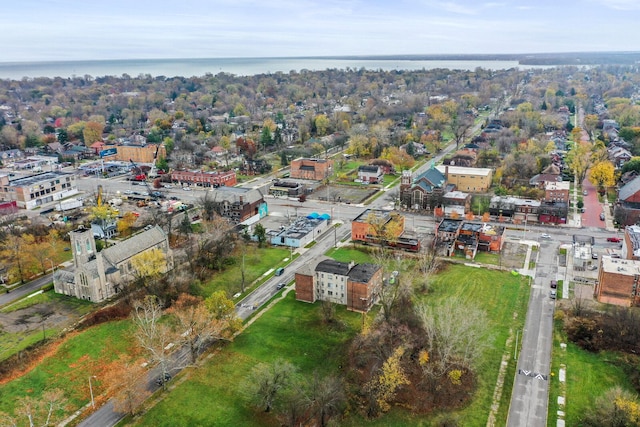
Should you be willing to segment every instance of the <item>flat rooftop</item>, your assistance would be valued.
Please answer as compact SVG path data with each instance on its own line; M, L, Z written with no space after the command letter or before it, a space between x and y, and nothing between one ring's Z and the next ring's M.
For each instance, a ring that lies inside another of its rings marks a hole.
M601 258L602 271L608 273L613 273L627 276L631 276L640 275L640 261L630 260L617 258L613 258L607 255L603 255Z

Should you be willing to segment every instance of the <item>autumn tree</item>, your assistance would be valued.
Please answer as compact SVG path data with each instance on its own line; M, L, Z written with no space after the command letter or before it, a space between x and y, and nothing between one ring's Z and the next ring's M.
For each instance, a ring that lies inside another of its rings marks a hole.
M386 412L391 408L391 404L399 388L410 383L410 382L402 366L401 359L405 352L404 346L398 346L380 368L378 373L364 386L364 390L368 398L368 415L371 417L377 416L380 412Z
M118 368L111 372L110 376L106 378L106 382L109 383L109 393L113 396L114 410L125 413L134 416L151 393L147 388L147 376L148 372L143 366L142 361L126 361L120 364Z
M339 378L333 376L321 377L316 370L313 377L304 393L308 411L316 420L320 427L326 427L330 419L341 412L342 407L345 404L346 398L343 385Z
M620 386L615 386L596 398L595 403L586 410L584 417L581 421L581 425L588 427L617 427L640 426L640 403L636 394L623 390Z
M574 173L579 183L583 182L590 164L590 148L588 144L584 143L576 143L566 156L566 164Z
M601 191L605 191L609 187L613 186L616 182L615 175L615 169L613 164L609 161L602 161L592 166L589 172L589 181Z
M91 121L87 122L82 130L84 142L87 147L98 141L102 141L102 136L104 128L104 124Z
M584 117L583 124L584 128L588 135L590 141L594 141L594 134L599 122L599 118L597 114L589 114Z
M8 233L6 233L4 241L0 243L1 245L0 256L9 266L8 270L9 276L17 279L22 283L24 282L29 265L28 260L23 257L24 248L26 247L26 234L24 235L16 228L10 228Z
M153 280L166 270L167 266L167 261L166 254L158 248L153 248L135 255L131 260L131 264L137 281L144 283L149 279Z
M229 299L224 291L220 290L213 293L205 299L204 304L207 309L211 314L212 318L222 323L223 327L224 336L230 336L239 330L242 325L242 321L237 315L234 302L230 299Z
M316 129L317 136L324 136L326 135L330 125L330 122L328 118L325 114L321 114L316 116L314 120Z
M199 297L183 293L178 298L168 311L176 319L179 334L183 341L189 346L192 364L195 362L202 347L212 340L230 339L237 326L234 316L225 315L221 314L220 305L225 306L224 302L217 301L214 305L217 306L215 311L209 310L203 299Z
M373 154L374 148L375 148L370 140L366 135L362 135L358 134L350 137L349 141L349 145L346 151L348 154L352 154L359 158L363 158L368 157Z
M415 163L415 159L406 152L401 150L397 147L385 147L380 158L383 159L388 160L395 166L397 170L404 170L409 169L413 167Z
M130 231L137 219L133 212L129 211L124 214L121 219L117 221L117 230L120 235L127 235Z

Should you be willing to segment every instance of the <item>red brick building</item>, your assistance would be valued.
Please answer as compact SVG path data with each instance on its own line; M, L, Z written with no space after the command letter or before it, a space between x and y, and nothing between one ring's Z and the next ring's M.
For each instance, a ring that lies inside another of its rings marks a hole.
M234 171L222 172L183 171L171 171L171 180L175 183L192 185L193 184L200 185L206 187L212 187L225 186L232 187L237 184L236 174Z
M617 258L613 258L609 256L602 256L600 260L600 266L598 279L594 291L594 296L599 302L623 306L640 306L640 261Z
M383 281L383 271L380 266L373 264L367 264L343 263L323 256L318 262L306 264L295 273L296 300L313 303L318 300L327 301L346 306L349 311L367 312L377 300Z
M328 177L332 172L333 160L329 159L302 158L291 161L290 177L298 179L322 180Z

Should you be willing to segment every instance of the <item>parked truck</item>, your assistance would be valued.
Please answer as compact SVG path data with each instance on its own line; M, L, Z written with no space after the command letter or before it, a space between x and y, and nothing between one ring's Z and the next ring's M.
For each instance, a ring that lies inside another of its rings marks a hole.
M57 211L64 211L73 209L78 208L83 206L83 202L81 200L75 199L69 199L60 202L56 204L55 209Z

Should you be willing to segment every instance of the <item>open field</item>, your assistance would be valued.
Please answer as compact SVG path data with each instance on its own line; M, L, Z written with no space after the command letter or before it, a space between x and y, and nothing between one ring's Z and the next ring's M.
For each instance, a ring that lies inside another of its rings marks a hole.
M312 305L295 301L293 293L289 293L284 300L278 303L239 336L236 341L215 354L199 368L188 371L190 381L176 382L167 396L144 416L134 422L135 426L183 426L209 424L221 426L272 426L279 425L273 417L250 408L242 398L242 383L254 365L261 362L269 362L281 357L296 365L303 376L310 376L315 369L324 374L339 374L344 358L346 344L359 331L362 318L359 314L346 312L342 306L336 310L345 327L341 330L334 330L322 324L320 304ZM524 279L505 273L460 266L450 266L445 272L435 278L431 294L422 297L435 302L445 298L457 298L467 303L479 305L485 309L490 321L487 342L489 346L479 366L478 389L470 405L453 415L465 420L464 426L485 426L503 353L514 351L506 346L510 331L522 326L529 290ZM366 422L355 411L339 424L347 426L373 425L380 426L432 425L436 417L418 417L398 408L376 420ZM515 365L511 361L506 377L507 383L503 392L497 425L504 425ZM348 256L346 251L340 251L338 257Z

